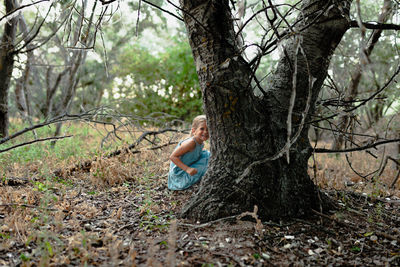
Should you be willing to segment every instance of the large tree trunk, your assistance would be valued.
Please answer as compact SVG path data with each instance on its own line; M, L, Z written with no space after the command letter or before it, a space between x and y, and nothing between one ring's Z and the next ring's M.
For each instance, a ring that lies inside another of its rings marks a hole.
M14 44L16 33L17 23L18 19L14 17L5 23L4 33L0 45L0 137L8 136L9 115L8 106L8 95L10 83L14 62ZM16 6L14 0L6 0L4 1L6 8L6 13L11 12Z
M207 221L252 210L256 204L261 218L280 218L307 214L313 208L319 208L321 204L317 189L307 174L307 163L312 151L307 134L309 126L301 124L302 112L308 109L307 101L312 104L308 114L312 114L315 101L326 75L330 57L348 27L346 18L350 1L340 1L328 9L326 1L307 1L303 8L303 14L308 21L297 24L297 30L302 29L300 34L288 39L285 45L285 54L280 61L263 98L255 97L251 85L252 72L248 63L241 57L236 41L228 0L209 1L205 0L182 0L181 5L184 11L184 18L203 94L204 109L207 116L210 135L211 158L208 170L197 193L184 209L182 216L202 221ZM296 97L291 118L294 126L288 127L288 113L293 89L295 87ZM288 146L288 132L292 141L298 130L300 134L291 145L287 156L283 157L281 151ZM316 18L316 23L307 27L302 26ZM297 44L301 45L306 57L302 53ZM292 85L295 72L296 74L295 86ZM309 82L309 73L314 78ZM327 10L322 16L320 10Z

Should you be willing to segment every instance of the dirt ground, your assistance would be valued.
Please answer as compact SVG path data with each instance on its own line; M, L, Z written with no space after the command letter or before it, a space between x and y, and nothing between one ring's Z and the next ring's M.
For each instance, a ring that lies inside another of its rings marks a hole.
M400 199L395 196L383 198L346 191L333 190L324 192L337 202L338 209L327 215L315 211L311 217L277 222L269 221L261 222L252 210L246 215L226 218L203 224L178 218L180 210L197 188L180 192L171 192L166 187L166 176L152 176L145 180L127 181L115 185L99 187L87 180L83 174L69 179L59 179L51 182L19 179L4 179L0 189L0 266L400 266Z

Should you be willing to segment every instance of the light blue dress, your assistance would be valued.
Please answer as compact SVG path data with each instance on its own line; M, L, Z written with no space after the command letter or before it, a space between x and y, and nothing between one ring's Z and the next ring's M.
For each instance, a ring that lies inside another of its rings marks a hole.
M172 190L183 190L188 188L194 184L200 181L202 177L206 172L210 155L210 152L206 150L203 150L204 144L198 144L194 138L196 145L195 149L185 154L180 157L181 161L186 165L192 168L196 168L198 172L192 176L187 173L183 170L177 166L171 161L169 173L168 178L168 188ZM179 142L178 147L185 141L194 137L191 137Z

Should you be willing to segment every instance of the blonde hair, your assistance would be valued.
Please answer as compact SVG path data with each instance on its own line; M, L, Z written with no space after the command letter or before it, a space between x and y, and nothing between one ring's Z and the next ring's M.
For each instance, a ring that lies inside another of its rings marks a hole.
M204 115L200 115L196 116L193 120L192 125L192 129L197 129L199 127L200 123L205 122L206 122L206 116ZM192 130L191 135L193 135L193 131Z

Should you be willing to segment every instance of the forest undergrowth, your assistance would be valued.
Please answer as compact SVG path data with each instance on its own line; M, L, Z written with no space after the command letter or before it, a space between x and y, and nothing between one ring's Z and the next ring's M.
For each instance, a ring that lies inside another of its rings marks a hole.
M187 221L179 217L179 211L199 186L186 191L172 192L167 189L168 157L182 134L168 132L153 136L130 150L126 149L130 143L111 144L106 152L98 147L102 136L84 127L72 125L68 128L75 133L75 137L58 141L54 149L48 143L37 143L0 154L1 173L0 198L0 266L285 266L289 265L296 266L395 266L400 264L400 180L390 188L399 170L389 164L382 170L382 160L371 158L367 152L348 154L347 160L344 154L318 154L309 161L310 176L317 185L337 203L337 209L329 214L312 211L312 216L300 219L261 221L257 215L257 208L240 215L205 223ZM362 178L354 172L368 173L380 168L382 172L370 179ZM131 135L132 142L143 136L143 131ZM116 149L120 149L120 153L109 154ZM326 141L318 146L329 146Z

